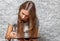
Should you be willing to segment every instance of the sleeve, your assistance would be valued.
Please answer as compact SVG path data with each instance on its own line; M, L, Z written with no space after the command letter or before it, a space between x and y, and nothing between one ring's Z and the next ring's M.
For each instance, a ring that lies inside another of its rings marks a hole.
M13 25L17 23L17 16L14 16L10 17L10 19L8 21L9 24Z
M36 19L36 26L39 27L39 21L40 20Z

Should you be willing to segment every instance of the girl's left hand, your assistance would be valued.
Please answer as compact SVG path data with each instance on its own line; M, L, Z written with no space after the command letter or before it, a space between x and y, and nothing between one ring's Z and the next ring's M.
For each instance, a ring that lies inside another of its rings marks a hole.
M16 32L11 32L10 35L11 38L16 38L17 35Z

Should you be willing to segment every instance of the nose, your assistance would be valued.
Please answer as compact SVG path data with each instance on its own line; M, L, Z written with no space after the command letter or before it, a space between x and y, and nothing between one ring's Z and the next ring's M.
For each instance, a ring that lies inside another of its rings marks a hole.
M23 15L22 18L25 18L25 15Z

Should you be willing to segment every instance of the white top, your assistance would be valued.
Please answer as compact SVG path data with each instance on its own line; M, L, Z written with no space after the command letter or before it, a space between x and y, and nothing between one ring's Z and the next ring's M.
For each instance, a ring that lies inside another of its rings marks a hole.
M28 32L25 31L28 31L28 23L24 23L24 37L28 37Z
M25 33L28 29L28 23L24 23L24 31Z
M17 18L18 20L17 16L12 16L14 17L10 17L10 21L9 19L8 23L13 25L16 24L17 24ZM25 34L24 32L24 37L28 37L28 33L26 32L28 29L28 25L27 24L29 23L24 23L24 30ZM36 24L36 26L39 26L39 21L37 19ZM14 32L16 30L14 27Z

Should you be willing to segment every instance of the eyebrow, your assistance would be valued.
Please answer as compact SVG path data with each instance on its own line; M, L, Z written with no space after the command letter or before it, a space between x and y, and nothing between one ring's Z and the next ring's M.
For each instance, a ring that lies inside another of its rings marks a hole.
M24 14L22 11L22 15L23 14L27 16L29 15Z

